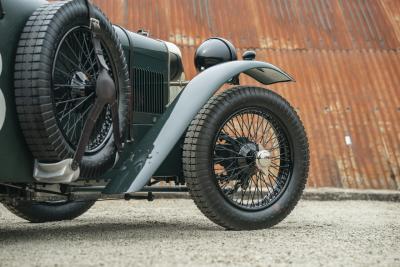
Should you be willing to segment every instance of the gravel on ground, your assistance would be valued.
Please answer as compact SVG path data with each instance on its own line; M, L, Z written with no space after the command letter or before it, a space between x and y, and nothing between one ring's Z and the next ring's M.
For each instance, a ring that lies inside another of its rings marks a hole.
M191 200L185 199L157 199L153 202L139 201L100 201L84 215L72 221L40 224L32 224L16 217L0 205L0 266L273 266L295 265L300 266L400 266L400 203L392 202L357 201L301 201L289 217L278 225L270 229L255 231L227 231L211 222L199 212Z

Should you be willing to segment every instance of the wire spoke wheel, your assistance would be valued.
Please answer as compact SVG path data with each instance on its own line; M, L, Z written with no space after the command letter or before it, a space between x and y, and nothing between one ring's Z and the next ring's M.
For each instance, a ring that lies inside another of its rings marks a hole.
M283 127L276 118L266 110L254 107L239 110L230 116L223 124L217 133L214 147L212 165L217 184L224 197L229 200L232 204L240 208L250 210L257 210L265 208L272 204L281 194L284 190L287 183L290 178L291 170L293 163L291 153L290 144L286 135Z
M76 148L89 112L94 104L95 96L96 81L99 74L99 65L96 58L89 29L81 26L73 28L65 34L57 49L52 72L52 83L53 103L56 117L59 128L70 146L74 149ZM108 104L102 112L97 121L90 138L86 153L94 153L103 148L111 135L112 121L110 108ZM110 66L110 57L108 51L103 47L104 56L108 65ZM114 68L109 72L113 79Z
M269 90L257 87L238 86L213 97L204 106L190 124L185 137L183 149L183 169L186 183L192 198L199 209L211 220L217 224L228 229L239 230L253 230L271 227L285 218L292 210L300 198L306 184L309 164L309 154L307 137L301 121L296 112L287 101L277 94Z
M82 1L60 1L47 3L37 9L28 19L22 33L18 43L14 76L15 98L16 109L21 128L28 146L34 158L43 163L54 163L70 158L74 155L85 124L96 98L96 83L100 68L96 58L88 25L87 5ZM110 70L109 74L113 79L117 93L120 133L124 134L128 128L128 112L130 103L131 93L129 74L125 56L118 36L109 20L99 9L95 7L94 14L101 26L100 42L103 55ZM80 165L80 178L97 178L111 168L115 162L117 150L114 143L111 110L109 106L105 106L97 120L94 128L90 134L90 138Z

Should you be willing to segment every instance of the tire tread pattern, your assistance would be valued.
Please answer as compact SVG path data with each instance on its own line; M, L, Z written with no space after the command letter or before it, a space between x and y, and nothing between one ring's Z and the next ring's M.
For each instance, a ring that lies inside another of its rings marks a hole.
M236 230L250 230L271 227L285 218L293 209L299 200L305 187L307 179L309 166L309 147L307 138L304 127L296 112L284 98L272 91L263 88L238 86L234 88L227 90L220 94L213 96L200 111L189 126L185 137L183 149L183 171L190 195L201 212L213 222L227 229ZM216 203L216 198L212 199L210 192L213 185L205 183L206 176L210 174L206 170L210 161L205 160L207 148L210 145L205 138L203 133L208 130L216 119L215 116L217 110L221 110L230 105L231 100L235 98L241 98L250 95L258 95L263 94L271 98L279 107L279 112L289 118L288 124L294 125L296 130L294 134L298 138L297 142L302 149L304 155L302 171L299 175L300 182L296 192L291 195L285 206L279 208L281 211L274 216L262 222L255 222L245 223L237 218L235 213L223 213L225 203Z
M15 101L19 122L27 144L34 157L44 162L53 162L62 160L73 155L73 150L66 145L56 123L50 91L51 86L48 73L42 70L52 69L52 63L53 59L49 57L49 50L54 49L54 45L51 41L55 39L61 26L59 21L63 20L74 20L72 9L79 9L86 8L81 1L68 1L57 3L47 3L37 9L29 18L21 34L16 54L14 75ZM121 105L124 105L126 110L130 100L130 95L129 78L127 65L123 54L121 44L117 48L120 56L119 60L123 62L122 77L128 77L124 81L126 98ZM95 177L102 174L108 168L110 164L105 164L105 166L89 166L81 168L81 177ZM112 38L117 43L118 38L109 21L106 19L106 30L112 33ZM126 116L120 119L126 124ZM99 10L98 11L106 18L106 16ZM126 125L122 125L123 130Z

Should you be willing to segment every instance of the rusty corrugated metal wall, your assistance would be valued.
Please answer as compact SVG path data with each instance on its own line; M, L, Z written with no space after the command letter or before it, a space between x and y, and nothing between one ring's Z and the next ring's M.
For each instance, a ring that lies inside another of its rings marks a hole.
M311 171L308 185L312 187L377 188L400 189L399 171L400 167L400 0L171 0L95 0L97 4L106 12L113 22L134 31L140 28L151 30L151 36L177 43L182 48L186 73L189 78L194 77L193 56L196 47L209 36L223 36L232 41L238 48L240 53L249 48L257 50L257 59L270 62L284 69L296 78L297 83L275 85L271 87L284 96L296 107L304 122L309 135L311 152ZM246 78L243 82L249 84L254 82Z

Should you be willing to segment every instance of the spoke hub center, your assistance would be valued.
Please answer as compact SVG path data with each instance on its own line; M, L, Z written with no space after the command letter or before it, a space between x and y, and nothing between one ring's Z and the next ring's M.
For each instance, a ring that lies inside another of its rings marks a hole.
M83 97L88 95L89 93L88 86L90 82L90 80L86 74L80 71L78 71L73 74L71 79L70 84L72 86L72 90L71 92L73 97Z
M271 164L271 152L267 150L261 150L257 152L256 157L256 164L257 168L267 174L268 172L268 170Z
M254 143L250 142L245 144L240 147L239 154L243 156L248 156L254 154L257 150L257 145Z

